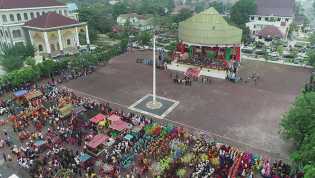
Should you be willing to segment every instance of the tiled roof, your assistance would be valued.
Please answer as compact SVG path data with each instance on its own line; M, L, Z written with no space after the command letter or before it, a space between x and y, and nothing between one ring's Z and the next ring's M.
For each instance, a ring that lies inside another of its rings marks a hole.
M79 24L79 21L77 21L68 17L63 16L54 12L48 12L43 15L29 21L24 24L24 26L40 28L48 28L59 27L63 26Z
M265 26L261 31L259 31L257 35L265 38L282 38L283 36L283 35L280 30L276 27L272 25L267 25L269 26Z
M62 3L55 0L0 0L0 9L7 9L24 8L41 7L59 6L64 6L66 5Z
M256 13L257 15L268 16L272 15L277 16L290 17L294 16L295 1L293 0L257 0L256 3Z

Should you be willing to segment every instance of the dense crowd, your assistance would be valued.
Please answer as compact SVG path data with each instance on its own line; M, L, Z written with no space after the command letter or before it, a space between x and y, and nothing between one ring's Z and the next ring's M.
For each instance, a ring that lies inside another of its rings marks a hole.
M8 109L8 117L1 127L5 127L1 135L0 147L4 150L2 156L5 161L15 161L19 168L28 171L30 176L38 178L61 177L139 177L191 177L195 178L206 177L226 178L231 177L255 177L260 174L265 178L276 178L303 177L303 174L292 174L291 167L280 160L276 161L250 152L244 152L235 147L213 141L206 136L169 123L165 124L159 123L149 118L129 112L114 110L108 104L97 101L90 98L77 95L69 89L56 86L53 82L37 85L29 85L22 90L8 93L12 97L4 97L1 101L1 107ZM100 136L105 139L94 147L95 142L101 141L93 139ZM121 123L125 123L122 128Z

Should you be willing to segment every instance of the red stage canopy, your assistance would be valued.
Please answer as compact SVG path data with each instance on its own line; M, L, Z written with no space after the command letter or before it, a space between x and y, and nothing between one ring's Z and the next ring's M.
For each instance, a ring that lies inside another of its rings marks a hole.
M91 122L96 124L97 123L104 120L105 119L105 115L104 115L100 113L98 114L89 120L91 121Z
M101 134L97 135L86 145L89 147L93 149L97 148L98 146L106 142L109 138L108 136Z

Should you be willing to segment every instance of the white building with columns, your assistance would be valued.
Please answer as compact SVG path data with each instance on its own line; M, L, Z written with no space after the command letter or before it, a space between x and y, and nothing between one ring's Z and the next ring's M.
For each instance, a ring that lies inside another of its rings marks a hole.
M31 43L34 47L38 55L50 56L66 53L75 53L80 47L80 41L79 34L85 36L84 41L85 44L89 45L90 43L87 24L83 22L79 22L76 15L73 15L66 5L55 0L0 0L0 49L10 45Z

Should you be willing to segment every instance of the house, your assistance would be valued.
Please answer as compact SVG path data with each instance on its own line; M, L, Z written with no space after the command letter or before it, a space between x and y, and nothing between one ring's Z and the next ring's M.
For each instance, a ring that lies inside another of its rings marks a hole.
M76 15L71 11L69 11L68 6L55 0L0 0L0 50L7 46L30 43L33 45L36 51L36 55L47 56L52 56L60 54L77 52L80 47L79 34L81 33L85 36L84 41L88 46L90 43L88 32L88 25L84 22L79 22Z
M273 38L287 39L290 26L294 22L294 18L295 0L256 0L256 14L250 15L249 18L249 22L245 24L250 30L251 37L258 41L272 41Z
M135 13L131 13L127 14L121 14L121 15L117 17L117 24L121 26L124 26L129 23L129 25L133 28L137 29L140 31L145 31L153 29L153 17L148 15L147 16L141 15L139 15Z

